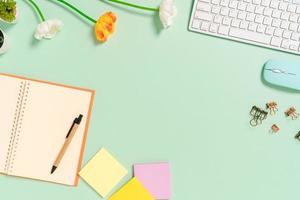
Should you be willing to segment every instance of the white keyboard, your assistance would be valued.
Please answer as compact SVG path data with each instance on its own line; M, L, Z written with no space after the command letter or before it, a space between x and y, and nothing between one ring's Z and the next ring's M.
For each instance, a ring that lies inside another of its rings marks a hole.
M190 22L190 30L211 35L253 44L296 54L300 54L300 7L299 0L295 1L296 0L195 0Z

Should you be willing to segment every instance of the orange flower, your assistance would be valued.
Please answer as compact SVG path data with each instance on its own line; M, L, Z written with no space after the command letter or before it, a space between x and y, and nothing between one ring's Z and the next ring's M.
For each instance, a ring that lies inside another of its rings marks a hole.
M115 30L116 15L112 12L106 12L105 14L100 17L96 23L95 28L95 32L97 40L102 41L100 42L105 42L108 38L111 34L112 35Z

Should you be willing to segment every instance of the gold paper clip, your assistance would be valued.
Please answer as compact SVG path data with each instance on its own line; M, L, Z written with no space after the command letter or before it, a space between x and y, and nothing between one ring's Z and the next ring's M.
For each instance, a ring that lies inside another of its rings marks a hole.
M291 117L292 120L296 119L299 115L296 111L296 108L295 107L292 107L288 108L288 109L285 113L287 117Z
M280 128L275 124L274 123L271 127L270 132L273 133L278 133L280 130Z
M271 101L267 103L266 104L266 108L270 111L268 112L272 115L276 114L276 113L278 110L278 106L276 102L272 101Z

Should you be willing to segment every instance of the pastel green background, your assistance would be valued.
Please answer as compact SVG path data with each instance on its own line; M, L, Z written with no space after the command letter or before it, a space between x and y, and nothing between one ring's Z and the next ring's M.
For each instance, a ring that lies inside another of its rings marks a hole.
M1 72L10 73L72 85L91 88L97 91L84 158L85 164L101 147L105 147L131 171L132 164L143 162L170 161L172 171L173 200L192 200L196 199L223 200L240 200L267 199L278 200L298 198L300 179L300 143L292 138L300 128L299 120L293 121L285 118L283 112L289 105L294 105L300 109L300 96L297 92L275 88L264 84L261 79L261 70L264 62L272 58L299 61L298 56L194 33L187 30L192 0L176 0L179 13L171 29L160 31L159 19L150 14L107 4L99 0L69 0L75 5L86 11L92 16L96 17L110 9L118 15L117 31L109 41L104 44L98 44L94 39L92 26L51 1L36 0L48 18L60 18L65 24L62 32L53 40L36 42L32 36L38 22L36 16L26 1L18 1L21 11L21 19L16 26L3 26L12 41L12 48L8 53L0 57ZM74 188L31 180L1 176L0 181L0 198L14 200L18 199L45 200L59 199L88 200L101 199L90 187L81 180L78 188ZM276 100L279 104L279 112L276 116L268 118L261 126L254 128L249 126L249 111L253 104L263 107L268 100ZM275 122L282 128L278 135L268 133L269 127ZM146 5L158 5L160 0L131 0ZM130 179L130 173L120 185Z

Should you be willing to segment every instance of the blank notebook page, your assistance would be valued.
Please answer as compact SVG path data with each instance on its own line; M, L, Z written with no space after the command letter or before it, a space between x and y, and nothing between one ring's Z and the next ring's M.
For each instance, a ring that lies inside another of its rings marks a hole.
M77 175L78 169L80 162L82 147L85 137L85 129L87 125L87 120L93 95L93 92L66 87L40 82L28 80L23 80L21 84L24 84L26 88L23 92L24 96L22 100L23 109L21 113L18 125L19 134L18 132L15 139L16 141L11 158L9 168L5 172L9 175L19 176L69 185L76 185ZM52 166L64 143L68 131L74 120L80 113L84 116L73 139L56 171L52 174L50 173ZM15 94L11 94L8 98L14 102ZM7 114L12 111L8 109L6 117L13 118L11 114ZM16 79L16 84L11 85L20 84L20 80ZM13 103L6 107L14 107ZM5 131L9 130L9 124ZM0 75L0 85L2 78Z

